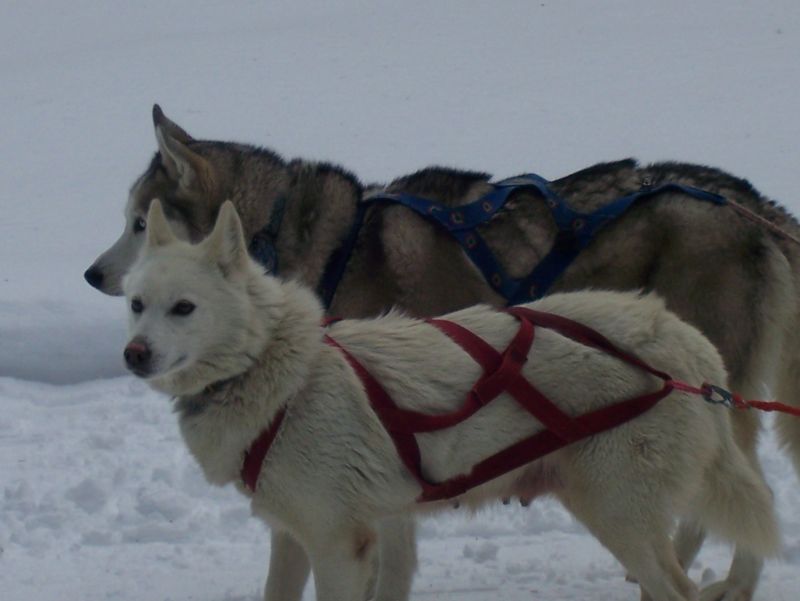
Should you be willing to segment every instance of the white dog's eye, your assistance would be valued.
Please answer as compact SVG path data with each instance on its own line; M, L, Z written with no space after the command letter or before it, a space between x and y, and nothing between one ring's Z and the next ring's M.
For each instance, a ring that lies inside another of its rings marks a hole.
M146 226L146 222L144 218L139 217L134 221L133 228L133 233L139 233L145 230Z
M142 312L145 307L139 298L132 299L130 307L132 312L138 314Z
M171 314L180 316L184 316L188 315L193 312L195 308L194 304L190 302L185 300L181 300L174 305L170 311Z

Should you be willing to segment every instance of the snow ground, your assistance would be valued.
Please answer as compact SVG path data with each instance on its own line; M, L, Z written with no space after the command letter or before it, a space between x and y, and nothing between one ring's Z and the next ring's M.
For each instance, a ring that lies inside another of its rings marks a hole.
M247 502L233 490L210 488L183 447L168 400L130 377L59 386L0 377L0 396L6 409L0 419L0 508L0 587L5 601L79 600L83 601L196 600L256 601L260 595L269 555L267 528L249 515ZM598 599L638 599L638 588L624 581L622 567L555 502L541 499L526 509L499 505L471 517L459 510L423 520L420 529L420 566L414 589L414 600L477 601L491 599L552 601ZM794 509L800 504L800 488L785 458L769 440L764 450L764 462L776 494L785 540L784 557L768 563L757 600L796 601L800 583L800 517ZM710 580L725 574L730 556L727 545L709 544L692 570L692 578Z
M795 93L800 87L800 6L794 0L753 2L742 0L673 1L637 0L534 2L367 2L363 0L250 2L77 0L69 3L41 0L0 5L0 343L0 597L4 600L258 599L269 551L265 530L232 491L210 489L184 451L166 402L123 373L121 361L125 319L121 302L98 294L82 281L82 271L118 236L127 188L146 165L155 147L149 115L153 101L196 136L246 141L269 146L286 155L332 160L354 170L364 181L383 181L434 162L488 171L502 177L532 170L552 179L598 161L633 156L644 160L675 159L713 164L749 179L763 192L800 213L795 191L800 130ZM637 599L615 562L554 503L541 502L528 509L497 507L469 519L457 512L424 521L421 536L421 566L414 599ZM800 488L787 462L768 436L762 452L784 525L785 556L768 564L757 600L794 601L800 588L800 521L795 512ZM728 549L710 545L691 574L697 579L726 572Z

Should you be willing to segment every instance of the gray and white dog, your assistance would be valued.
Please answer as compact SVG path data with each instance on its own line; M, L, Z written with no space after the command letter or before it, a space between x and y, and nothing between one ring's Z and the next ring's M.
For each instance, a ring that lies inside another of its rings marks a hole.
M759 396L767 383L782 401L800 402L800 339L798 293L800 247L773 229L743 218L729 207L700 202L680 192L668 192L651 201L637 205L601 232L556 282L553 292L591 288L656 291L666 301L667 307L703 332L718 348L726 364L732 388L746 396ZM346 170L327 164L283 159L273 152L244 144L196 140L155 107L153 113L158 152L130 190L124 234L85 272L88 281L106 294L121 294L121 281L143 247L147 211L153 198L160 198L173 231L181 238L197 242L210 232L223 201L230 198L242 219L245 235L249 239L269 223L279 199L285 200L285 211L275 243L282 273L313 287L319 283L329 259L349 233L359 201L370 191ZM403 207L377 205L368 212L356 246L329 310L330 314L353 318L376 315L395 305L415 316L433 315L480 303L505 304L453 239L430 222ZM551 187L577 210L588 212L643 186L669 182L689 185L723 195L797 238L800 226L786 211L764 198L747 182L710 167L672 163L639 166L634 160L597 165L553 182ZM523 277L544 257L556 239L556 225L537 192L521 191L479 232L510 277ZM398 179L381 189L391 192L405 192L455 206L472 202L492 190L488 174L430 168ZM756 554L738 549L728 578L703 590L703 600L744 601L751 599L764 561ZM737 441L757 470L758 416L752 412L738 412L733 423ZM675 537L681 563L688 567L702 544L705 532L695 525L684 521ZM778 431L796 466L800 470L800 420L777 418ZM288 561L308 565L301 547L277 532L272 543ZM291 592L286 598L297 598L303 582L282 582L279 588ZM305 577L307 569L288 572Z

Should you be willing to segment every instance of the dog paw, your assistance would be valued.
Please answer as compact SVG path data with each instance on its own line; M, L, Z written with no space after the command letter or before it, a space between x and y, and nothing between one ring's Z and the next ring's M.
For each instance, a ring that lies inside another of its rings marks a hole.
M724 580L708 585L701 590L697 601L752 601L753 595L753 591L752 587L734 583Z

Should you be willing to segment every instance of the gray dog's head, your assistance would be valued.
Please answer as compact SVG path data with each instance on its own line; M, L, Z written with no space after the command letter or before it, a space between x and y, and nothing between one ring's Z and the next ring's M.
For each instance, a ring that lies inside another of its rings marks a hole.
M216 211L222 200L214 168L208 154L210 143L196 141L180 127L165 116L156 104L153 109L153 119L158 150L149 167L131 187L125 211L125 229L117 241L97 258L84 275L89 284L108 295L121 295L123 278L137 258L143 245L148 224L147 215L150 204L155 197L161 200L164 213L177 237L184 240L198 240L210 231Z

